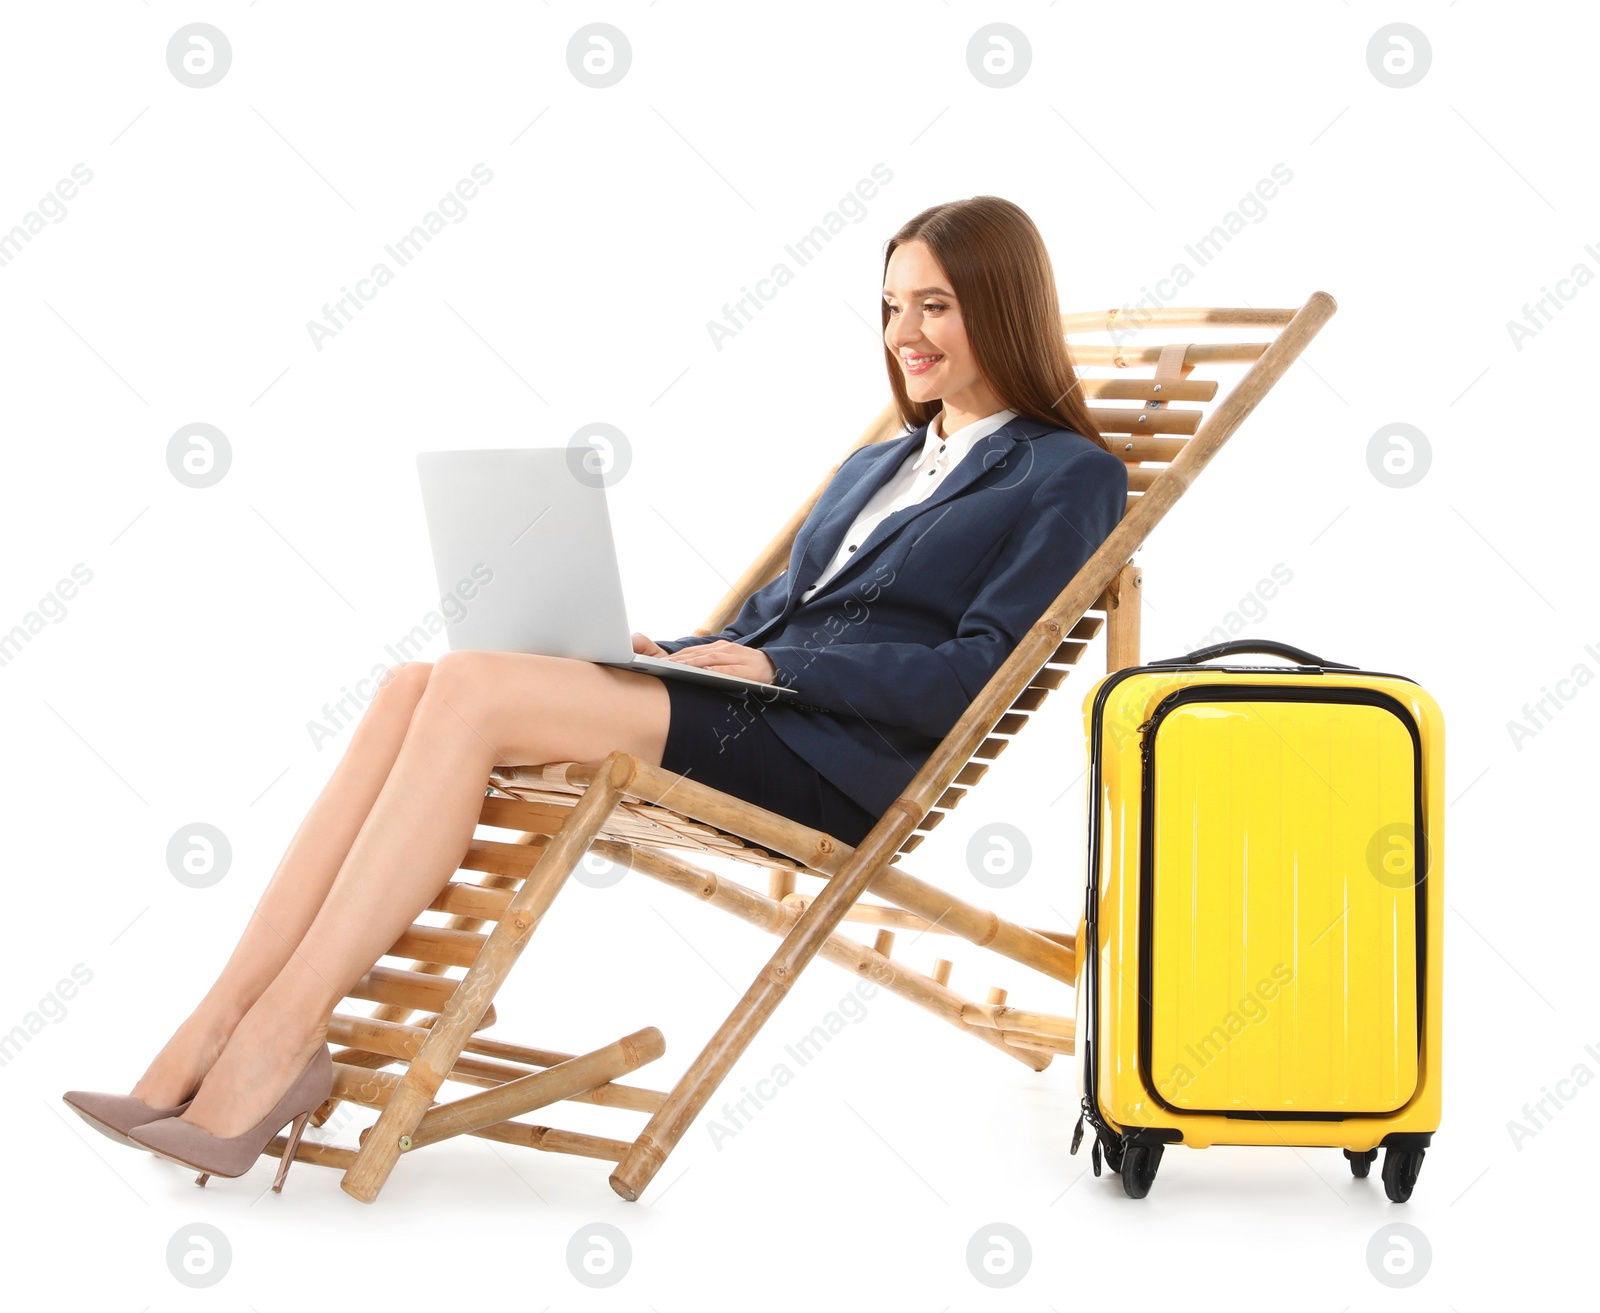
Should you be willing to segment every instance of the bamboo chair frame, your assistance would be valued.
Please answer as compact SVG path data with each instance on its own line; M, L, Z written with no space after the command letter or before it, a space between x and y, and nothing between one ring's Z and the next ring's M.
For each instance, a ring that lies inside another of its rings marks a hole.
M1002 989L978 1004L949 988L951 962L940 959L927 974L893 959L894 933L904 929L956 935L1068 985L1076 983L1076 941L1071 930L1022 927L912 875L900 863L972 787L1104 628L1108 671L1139 663L1140 571L1129 558L1335 311L1334 299L1317 291L1298 309L1168 309L1136 312L1135 328L1276 330L1270 341L1133 346L1072 343L1073 334L1123 334L1128 319L1117 311L1062 315L1062 328L1088 400L1139 406L1090 406L1094 420L1129 466L1130 493L1124 518L1028 632L900 796L854 849L829 835L618 751L598 763L553 763L497 769L489 780L479 824L518 832L515 843L473 837L460 867L482 878L449 881L430 906L447 924L412 926L386 955L409 966L374 966L349 996L381 1005L371 1017L335 1012L328 1037L338 1045L333 1096L318 1113L319 1125L341 1100L382 1110L355 1150L301 1139L296 1157L342 1169L341 1188L366 1203L376 1198L402 1154L462 1134L612 1162L611 1186L624 1200L636 1200L812 958L819 955L875 982L1036 1071L1074 1048L1073 1018L1008 1006ZM783 939L769 961L670 1092L617 1082L664 1052L662 1033L650 1026L580 1056L481 1037L494 1020L493 999L579 860L589 851L710 904ZM530 1124L514 1119L564 1099L649 1113L643 1132L623 1140ZM718 632L750 594L785 568L793 539L837 464L716 606L699 634ZM767 872L767 893L697 866L685 852L734 859ZM1196 365L1248 364L1249 368L1208 414L1172 401L1213 402L1218 383L1189 377ZM890 403L849 448L898 436L898 414ZM839 930L844 920L878 927L870 946ZM481 1089L444 1103L435 1098L446 1079ZM825 882L815 896L795 890L799 874ZM267 1151L282 1155L281 1135Z

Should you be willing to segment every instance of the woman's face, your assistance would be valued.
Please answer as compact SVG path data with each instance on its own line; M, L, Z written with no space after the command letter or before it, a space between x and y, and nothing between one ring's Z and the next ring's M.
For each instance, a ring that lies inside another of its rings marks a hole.
M925 402L943 399L959 405L961 398L972 396L977 388L987 393L971 351L961 312L946 275L925 243L915 240L898 246L890 255L883 294L890 313L884 335L885 343L898 359L907 392L913 401Z

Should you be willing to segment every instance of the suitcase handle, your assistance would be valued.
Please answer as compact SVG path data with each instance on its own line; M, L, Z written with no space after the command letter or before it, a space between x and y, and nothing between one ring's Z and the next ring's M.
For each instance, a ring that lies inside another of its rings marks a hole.
M1246 653L1277 655L1298 663L1327 669L1358 670L1357 666L1325 660L1300 648L1270 639L1248 639L1223 642L1195 650L1184 656L1153 661L1145 663L1152 666L1164 666L1198 664L1215 658Z

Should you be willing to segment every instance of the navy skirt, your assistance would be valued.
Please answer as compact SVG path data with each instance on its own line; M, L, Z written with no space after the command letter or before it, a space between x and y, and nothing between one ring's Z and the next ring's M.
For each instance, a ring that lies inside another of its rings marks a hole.
M877 818L829 781L774 733L763 700L743 692L729 692L683 680L664 678L670 701L670 720L661 767L834 836L854 847L870 832Z

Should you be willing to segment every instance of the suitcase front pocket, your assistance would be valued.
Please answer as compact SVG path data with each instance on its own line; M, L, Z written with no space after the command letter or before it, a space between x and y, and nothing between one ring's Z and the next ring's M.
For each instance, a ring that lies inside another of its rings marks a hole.
M1140 843L1140 1070L1150 1094L1174 1112L1299 1119L1388 1113L1403 1106L1417 1088L1425 853L1419 733L1402 704L1386 694L1363 688L1197 684L1166 697L1144 727Z

